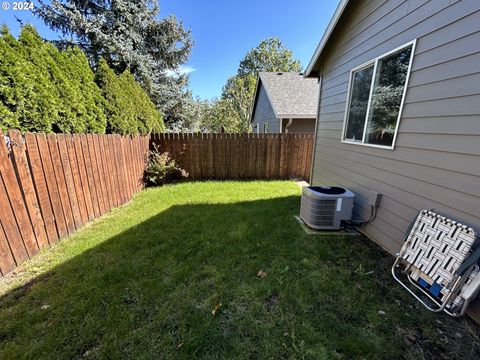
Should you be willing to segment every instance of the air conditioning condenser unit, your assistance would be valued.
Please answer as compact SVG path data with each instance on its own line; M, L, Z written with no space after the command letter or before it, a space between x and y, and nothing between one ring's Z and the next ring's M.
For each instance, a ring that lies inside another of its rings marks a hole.
M341 187L319 186L311 186L309 187L303 187L301 200L300 217L310 228L321 230L339 230L342 226L341 221L351 220L355 194L349 190Z

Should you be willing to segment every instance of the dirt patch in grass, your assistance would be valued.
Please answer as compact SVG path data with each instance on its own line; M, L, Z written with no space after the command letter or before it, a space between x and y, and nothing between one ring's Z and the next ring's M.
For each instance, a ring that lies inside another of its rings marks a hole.
M279 297L277 293L271 293L265 300L266 306L270 309L275 309L279 300Z

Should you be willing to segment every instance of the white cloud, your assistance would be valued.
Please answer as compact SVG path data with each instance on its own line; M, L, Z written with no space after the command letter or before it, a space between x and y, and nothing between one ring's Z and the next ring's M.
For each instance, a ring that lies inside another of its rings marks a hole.
M179 69L173 70L167 70L166 73L167 77L168 76L187 75L195 71L196 71L196 69L190 66L183 66L183 65L178 68Z

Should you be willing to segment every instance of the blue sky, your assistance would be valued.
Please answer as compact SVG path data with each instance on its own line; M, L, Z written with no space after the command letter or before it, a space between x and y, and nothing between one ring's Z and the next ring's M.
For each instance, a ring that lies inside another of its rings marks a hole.
M301 62L305 69L338 3L338 0L305 0L301 1L281 0L210 0L206 1L192 0L160 0L161 17L173 14L191 31L195 43L190 60L185 65L185 70L190 71L190 87L194 95L204 98L209 98L220 95L221 89L228 78L236 73L240 61L249 49L254 47L262 40L271 36L278 36ZM42 21L36 18L28 11L0 10L0 22L8 25L14 35L18 35L19 25L14 16L35 25L43 37L51 40L58 36L45 26ZM13 1L9 0L10 6Z

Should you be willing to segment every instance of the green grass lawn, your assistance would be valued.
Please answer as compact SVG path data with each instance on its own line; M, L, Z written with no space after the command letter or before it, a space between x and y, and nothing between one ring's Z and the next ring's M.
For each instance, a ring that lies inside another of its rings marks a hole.
M105 358L116 359L281 359L285 358L336 359L456 358L479 359L478 329L468 320L456 320L443 315L434 315L421 308L392 281L388 271L393 259L367 239L361 237L306 234L292 216L299 212L300 188L292 182L210 182L186 183L141 191L128 205L115 210L27 262L17 273L0 281L0 359L32 358L77 359ZM266 277L257 277L258 270L266 272Z

